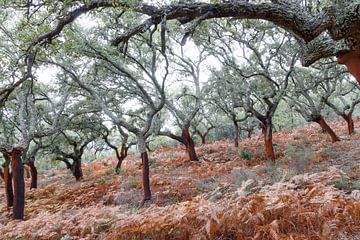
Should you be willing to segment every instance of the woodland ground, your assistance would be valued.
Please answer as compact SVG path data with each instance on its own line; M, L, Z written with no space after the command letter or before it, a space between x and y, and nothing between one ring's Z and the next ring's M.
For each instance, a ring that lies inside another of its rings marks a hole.
M141 207L141 168L138 155L130 154L123 164L122 173L118 175L112 170L115 165L115 158L109 158L89 164L84 164L84 180L77 182L67 170L46 172L39 175L39 189L26 191L26 221L9 221L12 212L6 209L3 186L0 192L0 239L174 239L360 239L360 117L354 121L358 133L347 137L344 121L335 121L330 124L341 137L341 141L331 144L328 136L320 131L318 126L313 124L303 128L274 134L274 143L278 159L276 165L266 161L264 157L261 135L242 141L239 148L234 148L229 141L213 142L197 147L200 163L189 162L183 147L162 148L151 153L151 183L153 200Z

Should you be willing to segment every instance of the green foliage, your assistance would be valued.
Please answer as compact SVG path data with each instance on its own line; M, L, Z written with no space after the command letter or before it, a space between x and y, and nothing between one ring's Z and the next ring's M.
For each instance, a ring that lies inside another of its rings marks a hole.
M247 160L251 160L253 158L254 152L250 149L245 148L241 150L240 153L240 157L243 159Z
M344 177L340 177L342 178L334 182L334 187L345 191L360 190L360 179L357 179L353 180L343 176Z

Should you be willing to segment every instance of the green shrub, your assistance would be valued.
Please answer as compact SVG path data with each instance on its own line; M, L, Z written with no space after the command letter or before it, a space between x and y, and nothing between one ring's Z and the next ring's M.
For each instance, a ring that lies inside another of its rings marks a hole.
M254 154L252 150L250 149L246 149L246 148L242 150L241 149L240 156L241 158L247 160L251 160Z

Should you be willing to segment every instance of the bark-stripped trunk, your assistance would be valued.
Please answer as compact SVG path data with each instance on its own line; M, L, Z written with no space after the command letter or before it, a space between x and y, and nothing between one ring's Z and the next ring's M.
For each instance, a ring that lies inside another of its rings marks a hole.
M75 159L72 167L72 171L74 178L75 176L76 181L82 180L83 176L81 165L81 159L77 159L75 162Z
M4 167L4 183L6 199L6 203L8 208L13 206L13 199L14 199L12 183L12 175L10 172L10 168L8 164L7 163Z
M183 128L182 134L182 138L186 147L186 149L188 153L190 161L199 161L199 160L196 153L195 149L195 145L193 140L190 135L189 130L188 128Z
M247 130L248 134L247 135L248 139L251 139L252 135L253 129L249 129Z
M348 113L350 114L344 116L345 121L346 119L348 130L348 134L350 135L355 133L354 121L353 121L352 117L352 113Z
M13 173L12 179L13 185L14 194L13 215L13 219L23 219L24 217L25 192L24 170L21 157L21 150L16 148L12 150L12 158L11 165Z
M234 145L235 147L239 147L239 132L238 123L235 121L233 121L234 127L233 138L234 136L233 141L234 139Z
M200 134L202 133L198 131L197 133L201 140L201 144L203 145L206 144L206 136L204 134Z
M116 150L116 156L118 161L115 169L116 173L119 173L121 168L122 163L125 158L127 154L126 153L126 146L124 142L121 146L120 154L118 150Z
M331 128L326 122L323 118L322 116L319 117L314 120L314 121L318 123L320 125L324 132L328 133L330 135L332 142L340 141L340 140L333 130Z
M267 121L266 123L262 125L262 131L264 136L264 140L265 146L266 157L272 161L275 162L275 155L273 146L272 135L272 125L271 121Z
M143 186L144 196L143 200L144 202L151 199L150 181L149 168L149 161L147 152L146 151L141 153L142 165L142 182Z
M23 165L25 174L25 176L27 179L31 177L30 174L30 172L27 166L25 165Z
M356 51L351 51L346 53L339 56L338 57L338 63L343 64L345 64L349 72L355 77L359 84L360 82L360 51L358 50Z
M31 182L30 189L36 189L37 187L37 170L36 168L33 160L29 160L28 165L30 168Z

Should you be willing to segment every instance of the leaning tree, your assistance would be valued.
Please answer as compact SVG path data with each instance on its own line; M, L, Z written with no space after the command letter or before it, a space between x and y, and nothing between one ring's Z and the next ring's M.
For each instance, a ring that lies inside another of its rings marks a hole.
M326 101L334 90L330 88L336 87L328 85L324 87L324 82L340 76L342 72L340 72L330 64L325 64L320 68L298 68L292 76L291 78L292 84L287 95L289 105L304 118L307 122L315 122L319 124L323 131L329 134L332 142L340 141L339 138L323 117L323 113Z
M327 92L326 96L323 97L323 100L327 106L331 108L337 115L344 119L347 125L348 134L350 135L355 132L355 128L353 118L353 113L357 105L360 104L360 89L359 85L352 81L349 77L344 74L339 74L338 76L329 78L325 81L320 82L320 86L323 91Z

